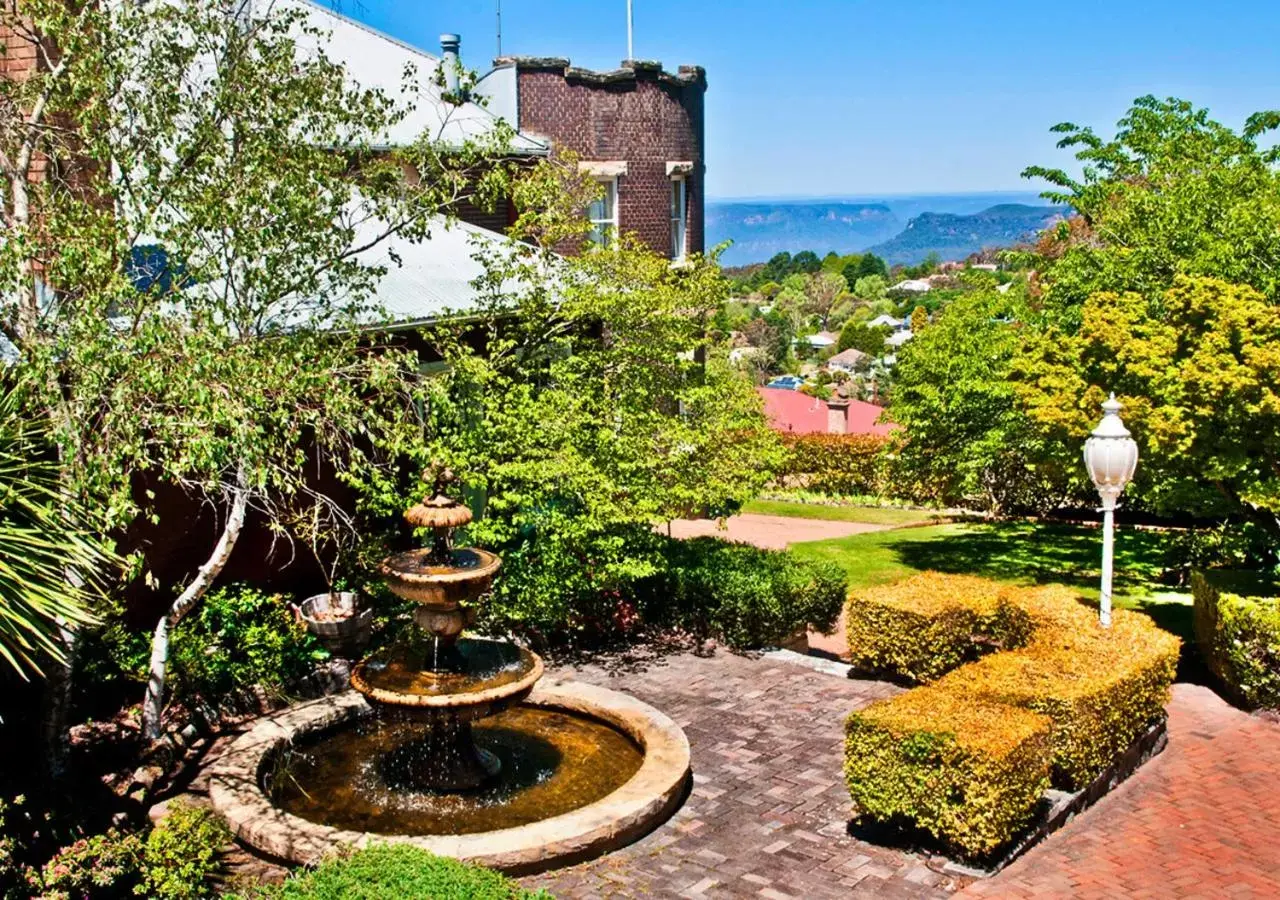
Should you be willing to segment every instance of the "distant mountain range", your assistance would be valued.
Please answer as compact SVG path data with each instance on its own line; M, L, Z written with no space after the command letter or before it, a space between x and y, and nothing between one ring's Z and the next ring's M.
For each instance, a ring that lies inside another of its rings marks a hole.
M1000 204L971 215L926 212L908 221L906 229L889 240L867 248L891 263L915 264L921 261L932 252L944 259L962 259L970 254L989 247L1008 247L1028 239L1060 218L1062 213L1056 207L1015 204Z
M706 206L707 248L732 239L733 245L722 257L723 264L732 266L764 261L781 251L813 250L821 256L831 249L841 254L872 249L891 263L916 263L933 251L945 258L963 257L984 247L1012 245L1050 223L1058 211L1029 192L992 192L971 194L909 195L881 198L839 198L808 200L710 200Z

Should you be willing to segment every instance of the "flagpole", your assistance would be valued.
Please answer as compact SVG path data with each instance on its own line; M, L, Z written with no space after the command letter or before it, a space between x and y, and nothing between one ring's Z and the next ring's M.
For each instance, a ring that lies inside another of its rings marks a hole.
M496 0L496 15L497 33L496 37L497 45L497 56L499 59L502 55L502 23L501 0Z
M633 38L633 4L632 0L627 0L627 56L628 60L634 59Z

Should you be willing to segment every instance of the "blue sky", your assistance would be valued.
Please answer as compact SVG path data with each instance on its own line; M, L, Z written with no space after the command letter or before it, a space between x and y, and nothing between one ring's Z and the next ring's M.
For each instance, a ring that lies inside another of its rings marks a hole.
M1237 128L1251 111L1280 106L1280 3L1270 0L1111 0L1074 0L1070 4L970 0L635 0L636 56L675 66L694 62L708 69L707 120L708 193L711 197L880 195L901 193L1027 190L1018 173L1027 163L1064 164L1047 128L1067 119L1108 133L1133 98L1147 93L1184 97L1210 109L1215 118ZM589 68L614 68L626 53L625 0L502 0L504 52L567 57ZM344 13L437 53L441 31L460 32L465 64L484 69L495 53L495 0L339 0Z

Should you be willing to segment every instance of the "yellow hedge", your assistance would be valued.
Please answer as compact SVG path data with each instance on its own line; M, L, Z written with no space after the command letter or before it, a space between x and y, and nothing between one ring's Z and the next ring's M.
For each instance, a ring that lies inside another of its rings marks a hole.
M1029 823L1041 795L1048 786L1051 723L1046 717L1020 709L961 696L937 687L921 687L853 714L847 722L845 777L860 813L882 821L908 821L969 856L982 856L995 849Z
M921 633L946 634L946 641L961 642L961 627L939 628L949 617L975 625L967 639L976 647L997 642L1008 649L955 669L932 684L854 713L848 721L845 770L852 797L863 812L877 818L910 820L967 856L981 856L1013 838L1034 814L1039 792L1051 777L1064 787L1080 788L1113 762L1162 711L1175 672L1180 642L1140 614L1117 609L1110 630L1100 628L1095 612L1064 587L1022 588L927 573L894 586L850 599L850 620L859 606L861 654L912 678L925 668L917 656L930 639ZM929 791L944 786L963 805L978 804L967 819ZM974 652L942 642L947 658L962 660ZM910 755L916 746L958 748L966 751ZM865 623L872 618L892 627L878 636ZM904 638L911 648L906 654L884 645ZM904 634L913 620L919 626L916 635ZM1004 764L1016 750L1019 767ZM1032 740L1031 720L1043 724ZM883 609L906 611L886 618Z
M895 584L859 590L850 595L847 605L847 642L854 667L874 674L889 674L918 683L932 681L995 644L1013 647L1025 642L1030 632L1030 620L1007 600L1005 586L981 577L926 572Z
M1061 787L1077 789L1087 784L1129 747L1141 732L1161 715L1176 668L1180 643L1178 638L1155 627L1146 615L1116 609L1110 631L1101 628L1092 610L1079 604L1072 593L1060 587L1024 592L1014 600L1036 620L1036 631L1026 648L992 655L953 672L937 682L940 689L1032 710L1052 719L1053 778Z

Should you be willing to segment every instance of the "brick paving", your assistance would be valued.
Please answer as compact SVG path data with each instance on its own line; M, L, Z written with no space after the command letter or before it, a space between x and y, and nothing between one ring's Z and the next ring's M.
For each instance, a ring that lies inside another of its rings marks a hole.
M694 782L690 796L672 819L638 842L595 861L524 879L528 886L544 887L560 898L641 897L857 898L944 898L963 885L953 876L933 871L917 856L870 845L848 836L849 797L842 781L842 722L849 711L900 690L886 683L849 680L769 658L751 659L719 651L710 659L687 653L648 661L632 670L607 663L554 671L548 677L570 677L630 693L670 715L685 731L691 744Z
M1113 792L990 881L973 883L961 896L1011 898L1069 897L1076 898L1280 898L1280 724L1240 712L1203 686L1177 684L1169 708L1169 747Z

